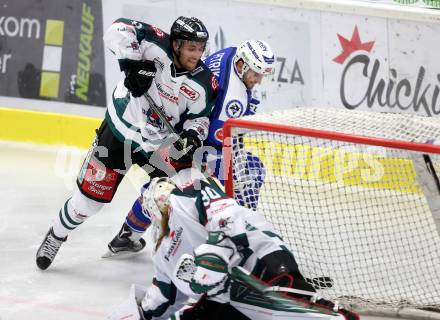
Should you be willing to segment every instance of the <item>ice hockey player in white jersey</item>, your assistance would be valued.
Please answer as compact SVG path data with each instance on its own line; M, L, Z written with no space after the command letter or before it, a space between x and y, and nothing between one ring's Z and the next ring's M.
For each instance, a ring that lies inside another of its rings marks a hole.
M270 223L260 214L237 204L235 200L227 196L216 182L211 178L197 178L197 172L192 169L184 169L172 180L168 178L154 178L143 194L142 210L148 211L153 220L153 226L157 227L156 246L153 258L155 272L152 284L148 287L140 304L141 319L166 319L186 304L188 298L201 298L195 308L187 309L180 315L180 319L249 319L230 304L229 291L230 279L227 272L233 267L239 265L270 285L278 285L315 293L315 288L304 279L288 246L277 234ZM310 302L309 297L300 294L295 297L330 310L336 307L332 302L322 299ZM346 310L335 308L338 314L331 319L358 319L357 315ZM116 310L110 319L121 319L134 310L125 307ZM309 315L301 313L301 319L316 319L316 312ZM133 306L133 300L127 304Z
M77 186L72 195L64 204L36 254L36 263L41 270L48 268L68 234L91 216L97 213L105 203L111 202L120 183L133 163L139 164L151 177L170 175L167 171L170 167L164 163L160 156L163 150L171 150L170 157L175 167L191 165L193 152L208 138L209 118L217 95L218 81L201 60L208 38L208 31L200 19L181 16L172 25L170 35L149 24L122 18L115 21L109 28L104 36L105 45L113 52L125 77L117 85L112 95L112 100L107 109L106 115L93 144L78 175ZM180 133L183 143L175 143L170 147L168 130L156 112L151 109L156 105L165 115L169 123ZM133 242L124 237L125 243L119 243L134 251L142 249L146 243L143 239Z
M219 51L206 58L205 63L215 75L219 82L218 97L210 117L209 135L203 146L207 146L204 160L212 174L224 183L225 177L223 173L222 152L222 131L224 122L230 118L236 118L246 115L251 115L255 113L259 101L252 97L252 90L256 84L260 84L264 77L270 76L275 72L275 57L270 45L261 40L246 40L238 47L230 47ZM258 193L263 183L265 175L264 166L257 156L246 152L241 157L244 163L240 175L245 181L253 181L245 185L239 183L235 184L240 186L235 192L237 198L242 206L252 202L254 210L258 200ZM131 241L137 242L151 223L150 217L146 216L141 209L141 201L142 197L138 197L130 210L120 231L108 245L110 252L115 253L123 252L127 247L130 252L130 248L120 244L125 244L128 234ZM147 187L148 183L143 187L143 191ZM241 179L237 175L235 179Z

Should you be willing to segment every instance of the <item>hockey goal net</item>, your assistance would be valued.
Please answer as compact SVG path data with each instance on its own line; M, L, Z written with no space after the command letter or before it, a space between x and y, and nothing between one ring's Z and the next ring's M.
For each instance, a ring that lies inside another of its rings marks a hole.
M318 291L323 297L349 304L392 307L440 308L440 226L439 181L433 170L440 172L440 147L434 144L440 142L440 119L400 114L364 112L330 109L295 108L289 110L228 120L224 128L224 143L225 171L227 175L226 190L248 206L262 213L269 219L285 241L289 243L304 276L308 278L328 277L332 278L332 287Z

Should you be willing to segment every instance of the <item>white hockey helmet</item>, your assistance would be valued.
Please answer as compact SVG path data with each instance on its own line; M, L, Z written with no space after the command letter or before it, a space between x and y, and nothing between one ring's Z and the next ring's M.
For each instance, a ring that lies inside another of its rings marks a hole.
M243 68L241 74L239 74L240 78L243 78L243 76L249 69L259 74L264 75L270 75L274 74L275 70L275 57L273 52L268 43L264 41L260 40L246 40L238 47L234 59L235 63L241 59L242 59L244 63Z
M158 224L161 222L163 214L167 213L169 205L169 197L172 190L176 187L172 180L166 177L162 177L160 178L153 178L150 183L146 190L142 193L142 208L145 213L150 215L154 223Z

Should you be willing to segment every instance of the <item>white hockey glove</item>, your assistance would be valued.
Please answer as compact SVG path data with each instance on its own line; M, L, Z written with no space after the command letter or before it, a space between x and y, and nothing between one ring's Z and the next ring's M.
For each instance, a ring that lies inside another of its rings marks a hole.
M147 288L139 285L132 284L129 295L126 301L111 310L110 312L106 317L107 320L144 320L142 308L141 309L140 304L145 295Z
M225 281L228 275L228 266L230 259L234 252L232 248L209 244L203 244L196 248L194 252L195 256L194 261L196 267L189 287L196 293L206 293L220 285Z

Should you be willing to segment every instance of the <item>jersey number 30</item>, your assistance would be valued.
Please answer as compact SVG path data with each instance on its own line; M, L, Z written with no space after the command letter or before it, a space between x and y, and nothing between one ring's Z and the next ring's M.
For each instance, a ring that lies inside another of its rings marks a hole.
M209 187L205 187L205 188L201 190L202 198L202 199L204 206L208 206L212 200L215 200L223 197L215 190Z

